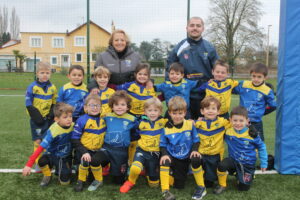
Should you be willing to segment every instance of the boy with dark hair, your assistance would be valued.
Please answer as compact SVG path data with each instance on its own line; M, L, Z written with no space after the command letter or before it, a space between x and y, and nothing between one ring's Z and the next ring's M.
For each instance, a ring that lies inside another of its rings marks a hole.
M268 72L268 68L264 64L260 63L256 63L251 65L250 71L251 81L241 81L238 86L234 88L233 92L240 95L240 105L246 108L248 112L249 119L252 125L254 126L262 140L264 141L263 126L262 118L263 116L272 112L276 109L276 102L275 98L274 93L271 88L266 85L265 82Z
M43 140L38 147L30 157L23 170L23 175L25 176L30 175L31 168L35 161L44 150L47 150L38 161L38 164L40 167L44 176L40 184L43 187L48 185L51 179L51 169L54 165L57 172L58 170L59 180L62 185L66 185L70 183L71 170L70 166L71 162L71 144L70 140L71 136L71 132L73 129L72 117L73 107L67 104L63 103L57 103L54 108L54 118L55 122L48 130Z
M228 146L229 157L222 160L218 166L218 171L224 174L218 177L219 181L219 185L215 188L214 193L219 194L223 192L226 187L226 183L227 175L226 171L236 172L236 176L238 180L238 190L243 191L249 190L254 176L257 150L259 155L260 161L260 166L263 173L266 169L268 164L267 160L268 158L265 144L264 143L253 127L248 128L249 119L248 118L248 111L243 107L240 106L233 108L230 117L230 121L232 125L232 128L227 129L225 135L225 140Z
M200 108L201 106L200 112L204 117L201 121L196 121L195 126L197 130L200 141L200 145L198 150L202 156L202 167L204 171L204 177L205 187L212 187L215 181L219 175L223 175L217 170L218 163L222 160L224 152L224 137L225 129L229 127L230 124L228 120L222 117L218 117L220 110L221 104L218 99L212 96L207 96L201 101ZM200 178L203 179L203 176Z
M182 97L176 96L169 100L168 107L168 111L171 119L167 122L164 131L161 136L160 141L160 149L161 153L160 166L160 174L162 194L165 200L174 200L175 196L169 191L170 183L170 168L172 169L174 178L174 188L180 189L184 188L187 177L187 173L189 168L189 165L191 162L193 174L196 181L197 187L192 199L200 200L206 193L205 189L201 186L205 184L200 180L201 172L201 156L198 151L199 145L199 138L196 131L192 121L186 120L184 118L186 114L187 106L185 101Z
M30 123L32 139L34 144L34 152L44 137L46 132L51 124L53 120L53 107L56 103L57 94L57 90L55 86L49 81L51 74L51 67L49 63L43 62L39 62L37 65L37 70L36 72L37 80L30 84L27 89L25 99L26 108L30 116Z

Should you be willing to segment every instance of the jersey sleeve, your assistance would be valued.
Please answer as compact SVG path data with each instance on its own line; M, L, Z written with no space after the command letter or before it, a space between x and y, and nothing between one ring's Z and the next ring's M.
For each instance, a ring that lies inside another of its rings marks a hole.
M190 90L192 90L196 88L198 83L198 81L196 80L188 80Z
M75 123L74 128L71 134L72 134L71 139L80 139L82 136L84 128L85 123L83 122L83 118L79 118L76 122L76 125Z
M269 107L276 108L276 103L275 96L273 90L270 90L269 94L267 95L265 99L266 99L266 103Z
M40 146L41 146L45 149L47 149L52 142L54 138L53 139L52 133L50 129L48 129L48 130L45 137L44 138L40 144Z
M260 164L261 168L267 168L268 164L268 157L265 143L263 142L259 136L257 136L254 141L256 146L258 150L259 160L260 158Z
M119 85L117 85L117 90L123 90L127 91L130 86L132 83L130 82L131 83L126 83Z
M62 86L59 91L58 93L57 102L64 102L64 86Z
M235 94L240 94L242 89L243 81L240 81L237 86L233 89L232 93Z
M167 143L168 143L167 139L165 135L165 130L163 130L160 137L160 147L166 148L167 147Z
M43 152L44 148L43 147L39 145L38 147L34 152L29 158L29 159L26 164L26 166L31 167L32 167L39 155Z
M196 143L200 142L199 136L197 132L196 128L193 124L192 127L192 134L191 132L193 143Z
M52 104L56 104L56 100L58 95L57 94L57 89L54 85L54 91L52 99Z
M158 92L164 92L165 88L165 83L160 83L162 84L156 84L155 87L155 91Z
M208 85L208 82L203 83L202 86L201 84L199 88L196 89L200 92L201 92L205 91Z
M27 88L25 96L25 103L26 107L28 106L32 106L33 102L33 86L31 85Z

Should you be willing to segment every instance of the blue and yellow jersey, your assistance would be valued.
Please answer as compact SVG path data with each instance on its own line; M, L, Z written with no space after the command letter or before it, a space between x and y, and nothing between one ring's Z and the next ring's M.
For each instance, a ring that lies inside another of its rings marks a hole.
M39 81L35 81L29 85L26 92L25 101L26 107L29 106L33 106L38 109L42 116L44 117L48 115L53 104L56 104L57 93L57 89L56 88L50 81L43 83L37 82Z
M265 112L267 106L274 108L276 108L276 102L274 93L267 85L263 84L259 86L254 86L251 81L241 81L238 86L234 88L233 92L240 95L240 105L246 108L248 112L248 116L251 122L258 122L262 121L262 118Z
M103 90L100 90L99 94L98 95L100 96L101 104L101 117L107 116L105 115L112 112L112 111L110 107L109 106L108 101L111 96L115 93L115 90L107 87Z
M246 127L240 131L236 131L234 128L230 128L226 131L225 136L225 140L228 146L228 149L229 157L233 158L236 161L242 164L251 165L255 165L256 161L256 149L258 149L259 156L262 168L266 168L268 163L267 164L267 159L268 159L266 147L264 143L258 135L256 138L251 137L248 132L248 127Z
M190 102L190 94L191 90L195 88L197 84L197 81L194 81L183 78L181 82L174 84L170 81L166 81L163 83L155 85L156 91L158 92L162 92L166 101L167 105L169 101L169 100L175 96L179 96L183 98L186 102L187 103L187 107L189 108Z
M85 148L89 150L97 150L101 148L103 144L106 130L106 126L103 119L100 119L100 117L96 117L85 114L78 119L74 127L74 131L72 133L72 139L80 139L80 141Z
M146 117L142 117L142 119L139 124L137 131L140 136L140 138L138 141L138 146L145 151L152 152L156 151L160 151L159 149L160 137L163 131L164 131L164 127L167 121L168 120L160 117L155 121L151 121Z
M156 93L154 89L155 88L147 89L145 86L141 85L134 81L135 82L131 82L120 85L116 88L119 90L125 90L131 98L132 99L130 112L133 114L137 115L141 115L144 114L144 104L146 100L156 96Z
M130 144L131 139L132 135L136 132L135 130L137 126L137 122L135 117L134 116L127 113L124 114L120 116L115 114L116 113L108 113L104 118L105 123L107 128L105 137L104 141L105 143L115 147L128 147Z
M67 129L63 128L60 126L55 122L55 123L51 125L46 134L40 145L45 149L46 149L46 152L58 157L65 157L70 155L71 153L71 133L73 129L74 123Z
M81 113L83 113L84 100L88 93L86 85L83 83L79 86L74 86L71 82L64 85L64 86L60 88L58 95L57 102L63 102L68 104L74 107L73 117L79 117Z
M214 120L207 120L197 121L195 124L200 141L199 151L201 154L208 155L212 155L221 154L221 157L223 157L224 151L224 134L226 129L230 127L230 122L222 117L218 117Z
M238 81L233 80L231 79L227 79L223 81L218 81L214 80L207 82L202 85L201 84L200 91L201 91L205 90L206 94L206 96L213 96L219 100L221 104L220 113L221 115L226 113L229 112L231 102L231 98L232 90L239 84Z
M192 121L184 120L183 125L181 128L177 128L173 126L172 128L165 127L160 139L160 147L164 147L172 157L174 157L178 159L187 159L192 149L193 144L199 142L199 138L195 127L194 126Z

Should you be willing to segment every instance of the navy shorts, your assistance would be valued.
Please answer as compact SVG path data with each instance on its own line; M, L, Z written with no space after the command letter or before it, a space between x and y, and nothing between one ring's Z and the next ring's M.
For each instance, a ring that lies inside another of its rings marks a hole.
M62 158L46 153L41 157L43 157L45 156L49 162L48 164L50 168L56 167L55 168L55 174L58 174L59 176L63 175L67 175L70 176L71 174L71 167L72 157L70 156Z
M138 162L142 163L146 170L148 177L149 175L150 180L154 181L159 179L159 152L151 152L145 151L142 149L138 147L137 147L134 159L134 161L138 161Z
M203 168L205 172L204 175L204 179L212 182L218 180L217 173L217 168L220 161L220 154L216 154L218 155L202 155L203 164Z
M128 166L128 147L114 147L110 145L106 144L104 144L102 149L100 150L103 151L109 160L110 164L110 174L114 176L122 176L126 174Z
M36 125L32 119L30 119L30 125L31 129L32 141L38 140L38 139L42 140L46 134L47 131L49 127L49 124L48 120L45 120L44 124L39 126L40 125Z

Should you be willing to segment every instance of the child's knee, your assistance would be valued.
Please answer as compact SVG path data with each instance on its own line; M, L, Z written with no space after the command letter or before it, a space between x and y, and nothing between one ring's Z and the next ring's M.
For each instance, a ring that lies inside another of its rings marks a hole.
M91 163L84 160L81 160L81 165L84 167L89 167L90 164Z
M61 174L59 178L60 184L63 185L69 185L70 184L70 180L71 174Z
M38 161L38 165L41 167L43 167L49 164L50 164L50 162L47 156L43 155Z
M202 159L198 157L192 157L191 160L191 164L194 169L195 169L199 168L202 163Z

